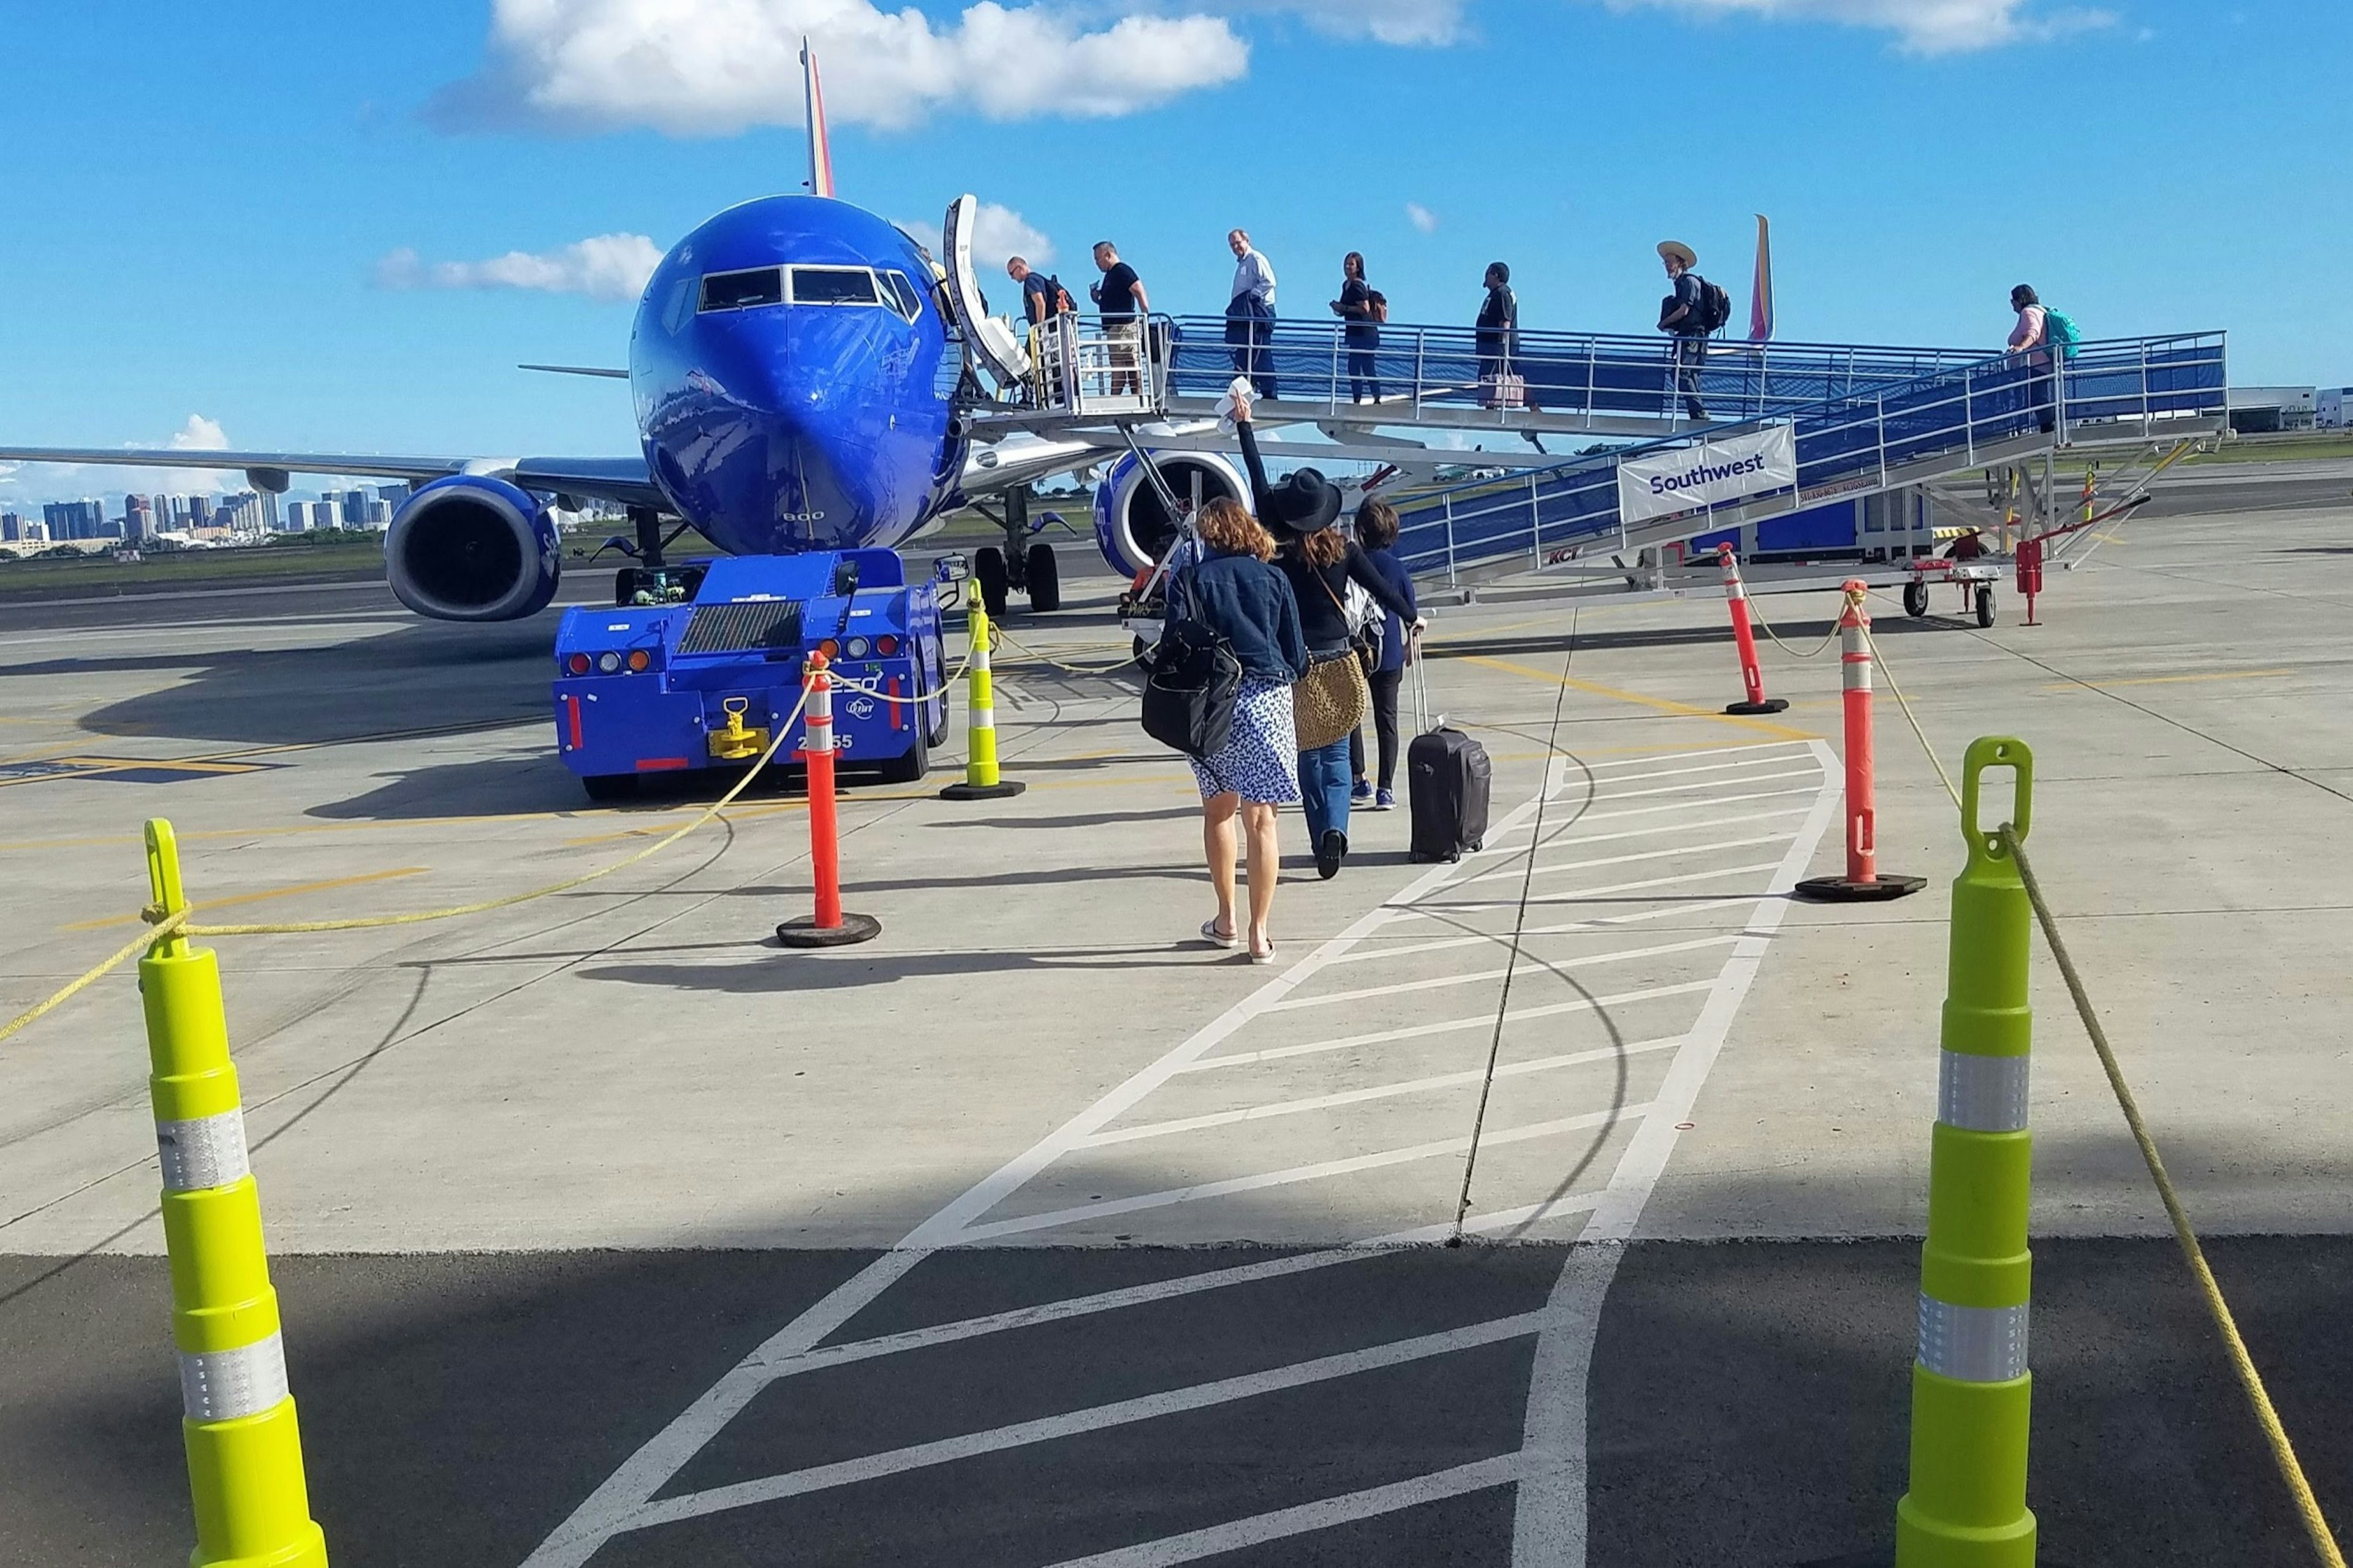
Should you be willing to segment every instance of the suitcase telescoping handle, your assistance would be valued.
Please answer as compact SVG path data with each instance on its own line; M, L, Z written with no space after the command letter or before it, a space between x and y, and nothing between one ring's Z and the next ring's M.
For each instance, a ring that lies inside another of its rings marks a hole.
M1430 721L1426 681L1424 671L1425 660L1418 658L1413 661L1417 719L1417 733L1427 733L1445 728L1445 714L1440 713L1434 724Z

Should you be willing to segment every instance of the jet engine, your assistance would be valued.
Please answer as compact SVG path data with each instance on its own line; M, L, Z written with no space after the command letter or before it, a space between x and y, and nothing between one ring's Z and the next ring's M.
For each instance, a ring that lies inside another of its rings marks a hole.
M1133 453L1119 458L1095 492L1094 530L1099 550L1109 567L1128 579L1156 563L1176 537L1176 521ZM1247 481L1230 462L1217 454L1192 452L1154 453L1155 465L1181 504L1191 506L1196 493L1202 503L1221 498L1248 501Z
M404 502L393 519L385 542L389 584L400 602L417 614L438 619L475 622L517 619L533 615L550 604L560 577L560 552L554 522L541 500L506 480L479 476L454 476L427 483Z

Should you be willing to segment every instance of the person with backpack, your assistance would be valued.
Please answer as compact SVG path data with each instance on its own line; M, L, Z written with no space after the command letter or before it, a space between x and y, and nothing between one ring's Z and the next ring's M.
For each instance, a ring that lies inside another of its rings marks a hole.
M2055 428L2053 348L2065 359L2074 359L2081 333L2065 313L2043 307L2034 288L2021 283L2010 291L2010 303L2017 317L2007 344L2012 359L2025 367L2029 394L2027 405L2036 413L2039 430L2049 433Z
M1709 417L1700 395L1701 377L1709 336L1729 318L1728 294L1695 273L1696 255L1688 245L1669 239L1656 247L1674 291L1663 301L1658 329L1672 334L1671 360L1674 369L1675 391L1683 395L1686 415L1694 423L1705 423Z
M1351 251L1344 258L1344 283L1339 298L1330 303L1333 310L1343 319L1352 403L1362 404L1368 400L1378 405L1383 396L1377 359L1380 340L1379 324L1388 319L1386 297L1369 288L1365 276L1365 262L1361 253Z
M1268 927L1280 862L1277 807L1301 799L1293 716L1293 685L1310 667L1297 605L1287 578L1267 563L1277 551L1273 538L1239 501L1220 497L1203 506L1194 524L1203 558L1174 575L1169 587L1163 647L1190 633L1205 634L1228 647L1241 670L1227 740L1212 752L1190 759L1202 803L1204 851L1219 908L1199 929L1202 940L1222 950L1246 946L1252 963L1271 963L1275 952ZM1237 919L1235 872L1238 818L1248 862L1249 915L1246 929Z
M1022 289L1025 319L1033 328L1043 324L1059 315L1075 313L1074 302L1057 277L1036 271L1023 257L1014 256L1007 263L1008 275Z

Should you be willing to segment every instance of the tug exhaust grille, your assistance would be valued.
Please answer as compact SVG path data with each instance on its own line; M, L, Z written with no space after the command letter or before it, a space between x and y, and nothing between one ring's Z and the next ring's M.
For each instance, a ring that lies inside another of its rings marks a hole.
M701 605L694 610L677 650L682 655L755 651L798 653L802 642L804 606L798 600L771 600Z

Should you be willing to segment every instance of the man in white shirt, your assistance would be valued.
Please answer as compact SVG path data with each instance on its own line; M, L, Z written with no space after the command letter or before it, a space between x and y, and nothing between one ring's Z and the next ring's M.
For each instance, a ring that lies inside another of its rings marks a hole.
M1235 228L1229 233L1229 245L1238 262L1227 317L1227 341L1234 346L1235 371L1250 378L1259 395L1271 400L1278 396L1271 351L1271 328L1275 316L1276 277L1270 260L1253 247L1245 230Z

